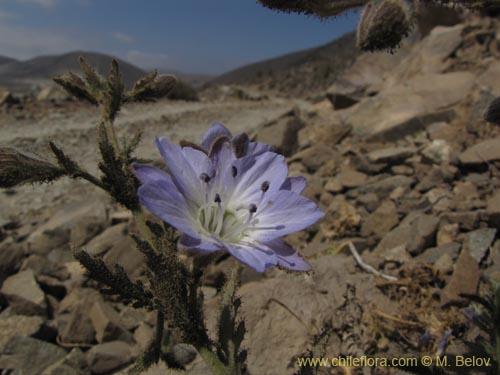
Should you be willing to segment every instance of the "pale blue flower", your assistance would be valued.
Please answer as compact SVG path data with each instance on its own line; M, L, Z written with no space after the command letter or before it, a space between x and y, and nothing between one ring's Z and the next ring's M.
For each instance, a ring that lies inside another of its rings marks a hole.
M157 217L171 225L183 233L180 243L183 247L206 252L225 250L240 261L260 272L272 266L278 265L293 270L307 271L310 267L281 237L303 229L318 221L324 214L315 203L301 195L306 183L303 177L287 177L288 169L283 156L273 152L269 146L256 142L250 142L245 135L232 136L226 128L219 124L214 124L207 132L199 146L180 147L161 137L156 139L157 146L171 174L158 168L141 164L134 165L137 177L143 182L138 191L140 202Z

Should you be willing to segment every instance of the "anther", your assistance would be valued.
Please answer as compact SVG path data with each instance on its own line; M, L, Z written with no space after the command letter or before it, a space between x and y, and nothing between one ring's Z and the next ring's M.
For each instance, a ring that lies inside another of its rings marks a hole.
M215 204L216 203L221 203L221 199L219 194L217 192L214 199Z
M250 213L255 213L257 211L257 207L256 205L252 203L252 204L249 205L249 209L248 207Z
M232 174L233 178L236 177L238 172L236 167L234 166L232 166Z
M206 173L203 173L200 175L200 179L206 183L207 183L211 180L210 176Z
M264 193L267 192L270 186L270 185L269 181L264 181L261 186L261 189Z

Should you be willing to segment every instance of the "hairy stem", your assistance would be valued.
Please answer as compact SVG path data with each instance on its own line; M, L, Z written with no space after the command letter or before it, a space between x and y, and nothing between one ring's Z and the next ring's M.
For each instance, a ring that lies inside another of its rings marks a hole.
M157 362L160 358L162 345L164 328L164 315L162 311L158 309L157 313L157 317L156 330L154 345L154 357Z

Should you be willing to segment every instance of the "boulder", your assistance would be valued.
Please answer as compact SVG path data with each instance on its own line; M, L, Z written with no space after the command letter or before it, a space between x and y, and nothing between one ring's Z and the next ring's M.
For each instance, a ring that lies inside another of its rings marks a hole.
M133 360L130 345L120 341L111 341L111 342L95 345L87 353L87 359L91 370L93 374L105 374L114 372L125 366Z
M110 305L101 300L97 300L92 306L88 314L96 333L96 338L99 343L116 340L131 342L133 342L132 336L126 329L121 322L120 316L118 314Z
M380 140L391 141L399 139L423 129L430 124L440 121L449 121L456 115L452 106L463 101L470 91L474 83L474 74L467 72L450 72L452 73L438 74L432 73L416 76L408 80L388 88L376 96L367 98L351 108L341 111L344 122L352 126L354 134L373 140Z
M252 138L256 141L264 143L273 146L276 151L288 157L294 154L298 149L298 132L306 125L302 119L296 114L296 110L284 115L275 120L265 124L258 128Z
M47 316L47 302L44 293L39 286L32 270L25 270L7 278L4 282L2 287L1 292L6 298L12 310L19 314L26 315L36 315Z
M36 316L32 316L14 315L5 319L0 319L0 332L3 332L0 336L0 353L2 353L6 344L13 338L17 336L31 337L37 334L40 330L44 322L43 318Z
M382 255L384 252L402 245L414 256L419 254L426 248L435 245L435 236L439 222L438 218L431 215L424 214L419 212L415 212L408 215L401 223L401 224L384 236L375 249L373 253Z
M6 371L13 370L15 374L32 375L40 375L48 367L61 359L66 355L66 351L62 348L50 343L29 337L16 336L9 341L5 346L2 354L0 357L0 368Z
M500 160L500 137L496 138L488 139L482 141L468 148L459 155L459 160L462 165L469 167L476 166L493 161Z
M413 147L388 147L386 148L379 149L369 152L367 155L369 161L373 163L381 163L396 164L402 162L406 159L414 155L416 151Z
M27 249L29 253L47 254L55 248L67 245L70 241L73 246L78 247L84 244L103 230L107 224L108 220L105 205L98 200L77 202L69 204L56 211L50 219L35 230L27 239Z

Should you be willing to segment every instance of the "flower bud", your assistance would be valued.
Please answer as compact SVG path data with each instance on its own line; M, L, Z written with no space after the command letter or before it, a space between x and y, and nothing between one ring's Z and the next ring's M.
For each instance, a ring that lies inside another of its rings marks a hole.
M160 74L159 76L155 70L136 82L132 90L129 95L131 100L136 101L145 101L157 99L164 97L173 89L177 82L176 76L172 75Z
M366 51L373 51L386 49L393 50L398 47L402 39L408 36L412 28L413 16L413 10L410 5L404 0L371 0L363 9L357 28L356 43L359 48Z
M70 72L70 73L60 76L54 77L53 80L58 84L64 88L69 94L74 96L80 99L86 100L95 105L97 102L93 95L87 90L85 83L82 78L77 75Z
M46 161L26 155L12 148L0 148L0 188L8 188L27 183L48 182L56 179L66 174L64 170Z

